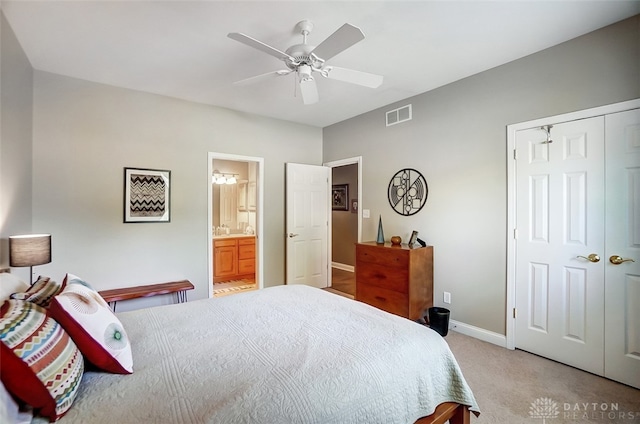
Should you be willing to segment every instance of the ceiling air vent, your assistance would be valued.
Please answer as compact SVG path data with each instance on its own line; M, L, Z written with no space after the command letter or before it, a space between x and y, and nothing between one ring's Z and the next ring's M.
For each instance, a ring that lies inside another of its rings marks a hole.
M390 126L413 119L412 118L412 105L410 104L400 108L389 111L386 114L386 126Z

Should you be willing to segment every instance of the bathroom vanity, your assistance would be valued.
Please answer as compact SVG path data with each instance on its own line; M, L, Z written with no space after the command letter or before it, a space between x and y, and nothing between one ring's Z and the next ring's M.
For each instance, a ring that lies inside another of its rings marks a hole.
M255 235L232 234L230 235L220 235L214 236L212 241L213 245L214 283L226 281L244 279L242 278L255 279Z

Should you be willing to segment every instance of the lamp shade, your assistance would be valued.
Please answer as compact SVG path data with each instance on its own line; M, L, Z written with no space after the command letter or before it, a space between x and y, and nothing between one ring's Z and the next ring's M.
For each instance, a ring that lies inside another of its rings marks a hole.
M51 234L34 234L32 235L18 235L9 237L9 256L10 266L15 267L22 267L46 264L51 262Z

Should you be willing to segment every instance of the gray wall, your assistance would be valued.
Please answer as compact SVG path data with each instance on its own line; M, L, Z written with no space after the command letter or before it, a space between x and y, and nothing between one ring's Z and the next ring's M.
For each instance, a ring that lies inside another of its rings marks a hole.
M420 238L434 246L434 302L442 306L443 291L452 292L452 302L449 306L452 319L505 335L506 275L506 244L509 231L506 227L506 165L508 160L506 126L513 123L624 101L640 97L640 16L632 18L513 62L323 129L323 158L324 162L363 155L363 207L371 210L371 219L363 220L363 240L375 240L378 216L382 215L385 236L399 234L405 241L413 230L418 230ZM429 197L424 209L412 217L403 217L392 211L385 196L390 177L401 168L412 167L423 173L429 186ZM413 121L385 128L385 112L408 103L413 104Z
M1 224L0 233L0 267L8 266L8 235L34 232L52 233L53 263L36 267L34 272L60 279L68 272L84 277L98 290L186 278L195 284L196 290L190 294L190 299L206 297L208 264L207 192L210 188L210 177L207 173L208 152L229 153L264 158L265 171L264 244L264 286L283 284L285 279L284 224L284 175L286 162L321 164L321 129L94 83L33 70L3 14L2 18L1 83L2 137L0 147ZM171 223L123 224L123 167L170 169L172 173ZM147 301L122 303L119 310L172 301L166 297ZM15 268L11 270L24 280L29 280L28 269Z
M357 242L358 228L357 214L351 212L351 200L358 197L358 164L351 164L332 168L332 184L348 184L349 211L332 211L332 261L341 264L355 266L355 243Z
M9 265L8 244L8 237L12 235L32 233L31 215L32 211L32 119L33 75L32 68L4 15L0 14L1 45L0 72L0 129L0 267L5 267ZM29 281L29 272L27 268L16 268L13 272L25 281ZM45 230L34 226L36 232Z
M305 126L39 72L34 73L7 23L2 16L0 186L3 194L0 204L0 266L8 263L6 244L8 235L32 231L53 233L53 263L37 267L35 271L60 279L67 271L84 277L99 289L187 278L197 285L190 299L207 296L207 151L265 157L265 285L281 284L284 280L284 162L319 163L363 155L363 207L371 210L371 218L363 221L363 240L375 240L378 215L382 215L386 237L396 234L407 240L412 230L418 230L422 239L435 246L435 300L440 305L443 291L452 292L451 318L504 335L506 270L506 125L514 123L640 97L640 17L635 17L525 58L321 130ZM133 166L172 170L172 222L167 224L122 224L122 167ZM401 217L389 208L385 190L393 173L404 167L415 167L426 176L431 191L425 208L414 217ZM414 121L384 128L384 111L412 102ZM13 269L20 276L28 280L26 269Z
M82 276L98 290L110 288L167 281L186 278L194 283L196 290L188 295L190 299L207 297L207 248L210 241L207 225L207 196L211 186L207 168L208 152L230 153L264 158L264 186L266 202L264 208L264 286L283 284L285 279L284 206L285 162L321 164L321 129L140 92L103 85L53 74L36 71L34 79L33 148L33 227L52 232L53 263L37 268L53 278L61 278L68 272ZM135 167L171 170L171 223L123 223L123 167ZM141 306L131 302L124 302L122 310ZM168 304L170 299L155 299Z

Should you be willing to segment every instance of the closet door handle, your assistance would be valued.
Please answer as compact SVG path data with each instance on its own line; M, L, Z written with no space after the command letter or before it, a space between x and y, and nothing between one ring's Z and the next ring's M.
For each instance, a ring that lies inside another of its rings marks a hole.
M614 255L610 257L609 260L612 264L617 265L621 264L624 262L635 262L635 260L628 258L621 258L623 257L616 255Z
M578 255L577 258L582 258L594 263L595 263L600 261L600 257L596 254L592 253L593 254L589 254L587 257Z
M292 238L297 236L300 234L290 233L288 235L289 238Z

